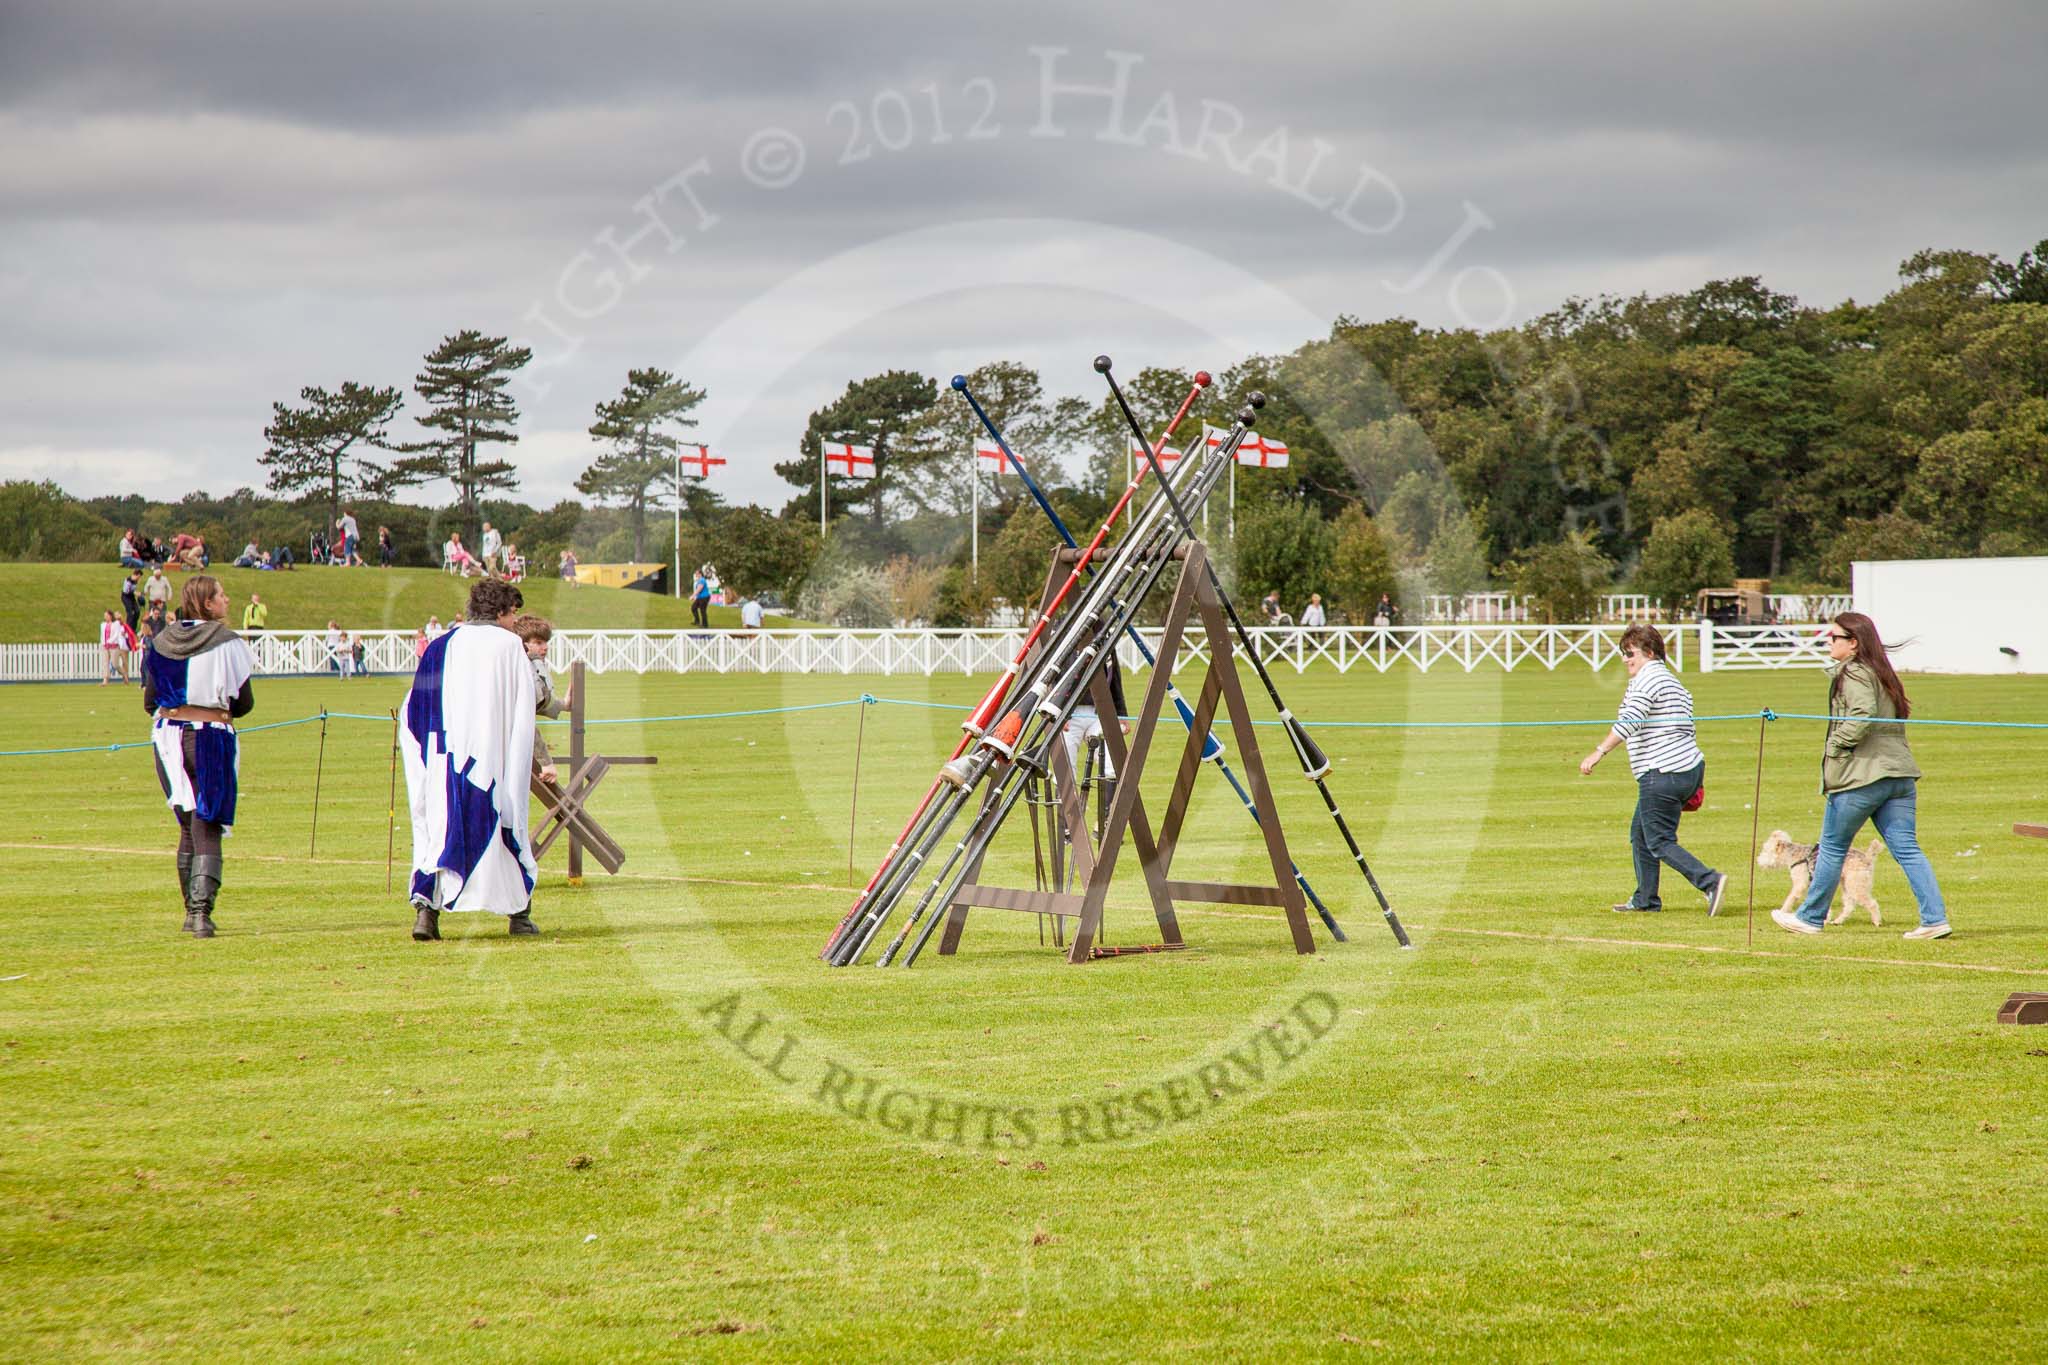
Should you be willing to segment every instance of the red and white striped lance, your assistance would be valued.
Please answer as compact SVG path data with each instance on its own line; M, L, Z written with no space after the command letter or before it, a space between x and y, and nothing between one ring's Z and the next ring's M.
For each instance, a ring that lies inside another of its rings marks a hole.
M678 473L707 479L714 469L723 467L728 463L725 458L711 456L707 445L697 444L679 446L677 456Z
M824 461L828 472L859 479L875 478L876 464L873 449L842 442L821 442Z

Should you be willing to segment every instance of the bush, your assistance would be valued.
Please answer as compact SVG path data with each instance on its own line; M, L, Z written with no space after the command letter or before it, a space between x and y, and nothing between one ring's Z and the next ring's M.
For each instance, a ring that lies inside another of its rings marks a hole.
M1240 508L1233 557L1237 597L1244 602L1253 602L1276 590L1286 611L1298 614L1311 592L1319 592L1332 581L1333 559L1337 538L1328 523L1310 505L1292 501L1278 501L1250 509Z
M798 603L800 614L811 619L847 628L887 628L895 624L893 598L887 574L875 568L846 566L826 576L814 577L805 587Z
M1591 529L1567 534L1564 539L1529 550L1512 566L1516 592L1534 599L1538 614L1548 623L1591 621L1596 616L1600 597L1612 581L1613 564L1594 544Z
M1718 518L1703 509L1694 509L1654 522L1636 574L1636 587L1674 615L1690 607L1700 589L1730 586L1736 573L1731 539Z
M116 561L121 529L65 493L57 485L48 482L12 481L0 485L0 559L20 561L75 562Z
M1871 519L1849 519L1832 539L1820 562L1822 580L1847 586L1851 581L1852 563L1858 560L1903 560L1943 558L1956 552L1941 532L1922 520L1891 511Z
M906 625L929 624L934 620L945 571L940 565L903 555L891 559L884 569L891 591L895 618Z
M1483 531L1484 507L1468 513L1447 510L1431 543L1426 561L1433 590L1461 600L1466 594L1487 590L1489 582L1489 564Z
M994 595L989 589L989 576L984 572L978 585L965 565L953 565L946 569L941 580L933 610L932 624L938 628L953 629L976 628L985 624L994 604Z
M1335 524L1327 596L1338 618L1357 624L1369 623L1373 608L1382 593L1397 594L1400 588L1390 551L1375 522L1358 506L1345 508Z

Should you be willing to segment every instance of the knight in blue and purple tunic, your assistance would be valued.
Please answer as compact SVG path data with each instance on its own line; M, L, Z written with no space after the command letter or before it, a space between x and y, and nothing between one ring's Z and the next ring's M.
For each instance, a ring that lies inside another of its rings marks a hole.
M233 721L252 710L254 659L249 646L224 624L230 601L216 578L195 574L184 585L177 619L155 634L142 662L143 704L150 717L157 776L180 827L177 865L185 909L185 930L203 939L215 936L212 913L222 877L222 840L235 822L238 780L238 743Z

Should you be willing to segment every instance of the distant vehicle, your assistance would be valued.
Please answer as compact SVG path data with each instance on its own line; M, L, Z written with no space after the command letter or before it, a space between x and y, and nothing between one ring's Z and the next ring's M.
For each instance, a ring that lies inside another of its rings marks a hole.
M1754 625L1771 623L1774 618L1770 610L1768 595L1765 591L1744 587L1699 590L1696 602L1696 614L1698 619L1720 625Z

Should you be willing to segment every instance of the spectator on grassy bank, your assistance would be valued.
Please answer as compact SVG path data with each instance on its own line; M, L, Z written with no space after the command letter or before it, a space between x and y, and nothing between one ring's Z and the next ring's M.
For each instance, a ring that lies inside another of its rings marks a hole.
M339 536L340 559L345 566L365 566L360 554L360 536L359 525L350 507L345 507L336 523Z
M171 585L161 566L152 567L150 576L143 586L143 591L149 610L153 613L166 612L171 594Z
M119 547L119 562L122 567L140 570L151 566L153 546L133 528L123 532Z
M172 567L199 572L209 566L210 560L204 538L189 533L181 532L172 538L169 561Z
M1319 593L1312 593L1308 602L1301 613L1300 624L1304 627L1324 627L1327 622L1326 613Z
M267 605L262 602L260 595L252 592L243 614L242 629L245 635L261 634L267 627Z
M503 543L502 534L487 520L482 522L481 541L481 565L484 573L489 574L499 566Z
M693 579L691 598L692 624L702 628L709 629L708 609L716 582L715 571L709 563L699 566Z
M1666 643L1656 627L1637 623L1624 630L1619 646L1630 679L1614 726L1580 765L1581 774L1589 776L1605 754L1626 743L1631 771L1638 783L1638 799L1629 831L1637 885L1628 901L1611 906L1617 912L1656 912L1663 909L1659 892L1660 864L1668 864L1708 898L1708 915L1718 914L1727 886L1727 875L1708 868L1677 842L1681 815L1703 788L1705 760L1696 740L1692 696L1667 666Z
M330 619L327 624L324 646L328 657L330 669L339 676L347 676L346 638L335 619Z
M1902 936L1915 940L1948 938L1952 931L1936 875L1917 839L1917 781L1922 773L1911 752L1903 722L1910 716L1910 702L1870 616L1851 611L1834 617L1828 636L1831 675L1821 777L1825 803L1821 835L1806 896L1796 911L1773 910L1772 919L1791 933L1820 934L1849 850L1866 821L1874 824L1889 853L1905 875L1917 901L1920 924Z
M577 560L572 550L566 548L560 551L558 570L560 579L570 588L581 586L577 574Z
M464 544L460 530L452 530L443 548L444 572L457 573L466 578L481 570L479 562Z
M127 661L128 647L121 623L112 609L104 610L100 632L103 661L103 671L100 685L106 685L118 677L124 683L127 679Z
M131 631L138 624L141 610L141 573L139 569L132 569L122 582L120 593L123 613Z
M394 567L396 560L395 544L389 526L379 525L378 530L378 567L387 568Z

